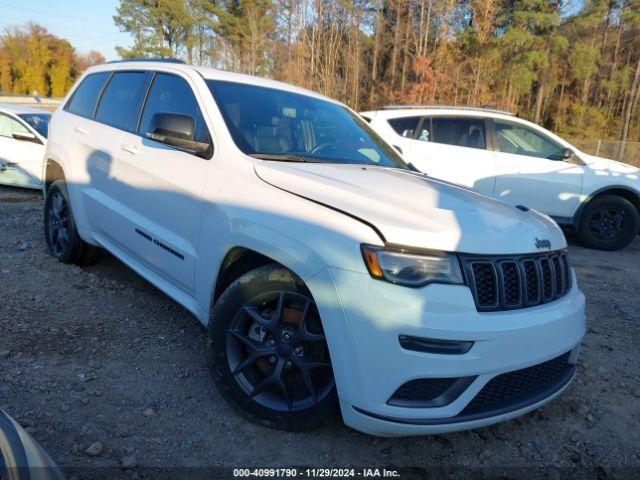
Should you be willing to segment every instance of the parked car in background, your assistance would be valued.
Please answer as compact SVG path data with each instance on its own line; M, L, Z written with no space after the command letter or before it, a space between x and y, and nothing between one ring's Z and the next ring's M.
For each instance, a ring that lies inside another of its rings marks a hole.
M17 422L0 409L0 479L21 480L63 480L62 474L50 457L42 448Z
M425 434L473 428L513 418L547 403L561 393L572 380L585 327L584 300L568 258L564 234L550 218L504 204L476 192L417 173L353 111L335 101L303 89L275 81L172 62L129 61L90 67L54 114L46 155L44 231L50 253L63 263L87 264L97 247L103 247L193 313L210 331L210 369L221 394L248 418L271 427L293 430L312 428L333 420L339 411L348 426L376 435Z
M48 132L48 126L51 116L49 112L40 109L19 105L0 103L0 184L37 189L42 189L43 161Z
M551 216L559 225L574 229L580 242L589 247L608 250L622 249L637 237L640 227L640 170L632 166L586 154L548 130L506 112L471 107L429 106L390 106L377 111L363 112L362 115L387 142L398 147L415 167L431 176L471 187L515 205L530 207Z

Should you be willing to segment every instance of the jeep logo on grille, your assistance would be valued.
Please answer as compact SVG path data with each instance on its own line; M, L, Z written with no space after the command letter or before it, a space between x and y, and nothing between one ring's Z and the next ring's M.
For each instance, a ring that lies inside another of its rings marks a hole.
M535 246L537 249L541 249L546 248L550 250L551 248L551 244L550 240L546 239L538 239L536 236L535 241Z

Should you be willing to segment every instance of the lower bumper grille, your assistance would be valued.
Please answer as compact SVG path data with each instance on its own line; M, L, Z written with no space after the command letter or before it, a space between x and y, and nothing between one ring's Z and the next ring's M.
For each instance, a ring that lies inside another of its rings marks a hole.
M557 384L568 372L573 370L573 366L568 363L570 351L560 356L546 362L523 369L502 374L495 377L487 383L461 413L461 415L469 415L498 410L507 406L529 400Z
M568 362L571 351L546 362L530 367L496 376L486 384L471 402L460 413L452 417L415 419L411 418L394 417L373 413L354 406L353 410L370 417L396 423L415 425L446 425L467 422L504 415L536 404L556 394L570 382L575 373L575 365ZM451 395L458 382L464 379L472 379L476 377L461 377L446 392L431 400L446 398L450 404L461 392ZM406 404L400 406L418 406Z

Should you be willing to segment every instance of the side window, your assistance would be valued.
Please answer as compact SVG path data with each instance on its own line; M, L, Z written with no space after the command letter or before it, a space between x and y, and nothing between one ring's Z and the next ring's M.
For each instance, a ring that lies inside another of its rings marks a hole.
M563 147L559 144L531 129L524 126L508 122L498 120L494 120L498 141L498 147L501 152L549 159L554 160L562 160L561 152Z
M91 117L93 113L99 94L105 82L109 76L110 72L101 72L88 75L77 88L70 99L65 106L65 110L75 114L87 117Z
M142 136L146 136L153 115L157 113L175 113L189 115L195 119L196 127L196 141L205 142L210 142L209 136L204 119L190 85L182 78L178 76L169 74L157 73L147 97L140 123L138 131Z
M4 114L0 113L0 136L12 138L12 133L28 133L28 129L20 123L14 119Z
M427 142L434 140L431 134L432 126L431 117L425 117L417 132L416 139Z
M145 81L145 72L117 72L112 76L103 93L95 115L96 120L125 130L130 128L132 123L132 116L135 106L137 96Z
M404 137L413 138L415 131L418 126L421 117L406 117L391 119L388 120L388 122L395 131L400 135Z
M478 149L486 149L486 135L485 120L481 118L453 117L434 117L432 120L432 141L438 143Z

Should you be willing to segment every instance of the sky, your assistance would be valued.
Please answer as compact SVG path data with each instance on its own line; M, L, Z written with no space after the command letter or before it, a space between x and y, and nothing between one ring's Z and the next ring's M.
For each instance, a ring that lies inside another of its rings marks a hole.
M132 40L129 34L121 32L115 25L112 18L115 14L120 0L0 0L0 30L17 25L23 25L29 21L33 21L42 25L55 35L68 40L78 53L86 53L92 50L96 50L103 54L107 60L115 60L119 58L115 50L115 46L131 47Z

